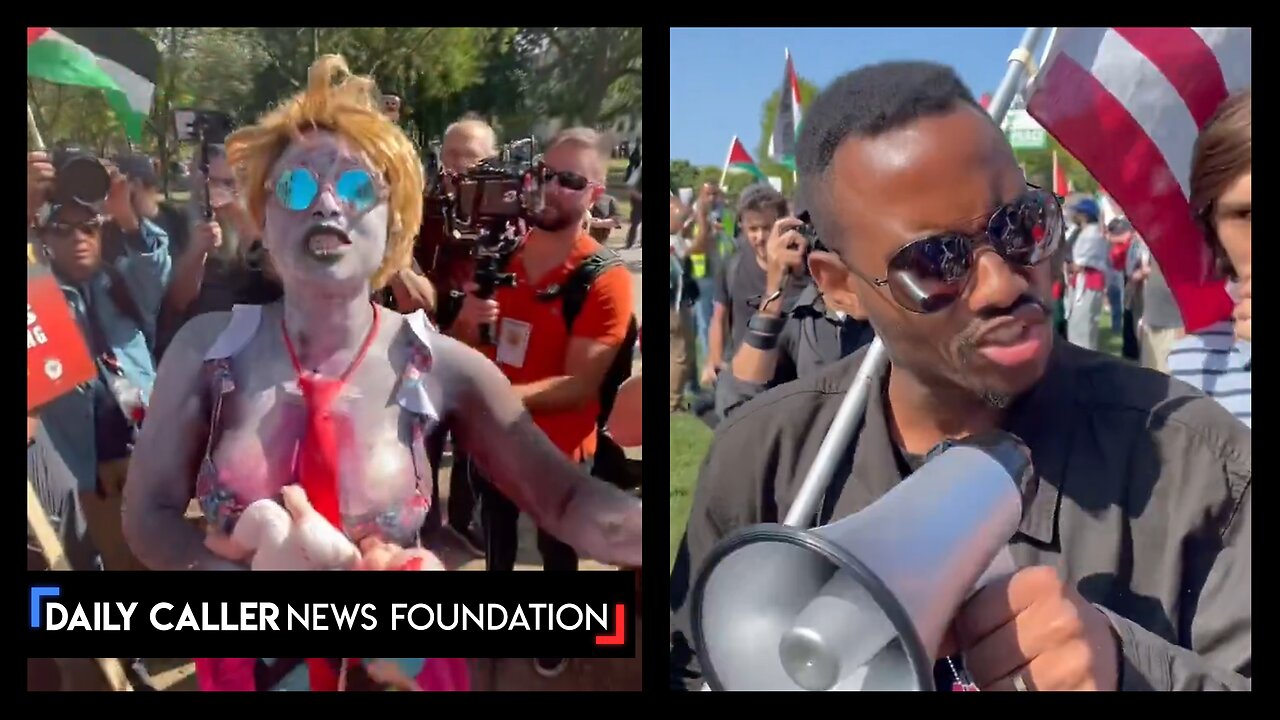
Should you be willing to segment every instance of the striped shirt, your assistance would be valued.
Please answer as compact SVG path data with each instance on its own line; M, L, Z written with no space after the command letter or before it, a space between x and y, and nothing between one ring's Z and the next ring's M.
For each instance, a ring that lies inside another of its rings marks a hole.
M1251 427L1251 343L1235 338L1232 321L1222 321L1193 334L1188 335L1175 344L1169 354L1168 367L1172 376L1194 386L1215 399L1247 426Z

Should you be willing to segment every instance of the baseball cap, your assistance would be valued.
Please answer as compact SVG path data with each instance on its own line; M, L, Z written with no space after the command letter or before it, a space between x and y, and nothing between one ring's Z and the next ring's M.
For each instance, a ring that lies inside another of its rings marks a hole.
M117 165L122 173L131 180L136 180L148 187L157 187L159 183L151 158L144 155L123 156L118 160Z

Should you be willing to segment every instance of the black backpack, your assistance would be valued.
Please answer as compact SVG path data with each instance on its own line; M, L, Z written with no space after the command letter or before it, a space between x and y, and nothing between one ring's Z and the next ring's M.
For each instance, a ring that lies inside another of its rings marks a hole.
M600 412L596 419L598 441L592 474L623 489L636 489L640 483L640 463L626 458L624 451L607 432L606 424L615 402L619 387L631 376L634 351L638 335L638 322L632 314L624 339L604 377L600 390ZM592 283L604 272L624 264L622 258L612 250L601 248L584 260L569 276L562 285L543 295L543 300L562 299L562 317L571 336L574 322L582 309Z

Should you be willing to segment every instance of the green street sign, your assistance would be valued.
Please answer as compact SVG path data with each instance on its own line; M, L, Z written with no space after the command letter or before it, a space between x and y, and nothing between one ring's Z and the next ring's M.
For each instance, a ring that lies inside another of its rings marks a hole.
M1048 148L1047 133L1041 129L1034 129L1019 128L1010 130L1007 134L1010 144L1014 149L1025 150L1042 150Z

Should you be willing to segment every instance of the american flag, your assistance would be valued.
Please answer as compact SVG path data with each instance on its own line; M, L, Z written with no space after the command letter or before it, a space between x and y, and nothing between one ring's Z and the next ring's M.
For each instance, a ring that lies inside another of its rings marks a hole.
M1209 279L1208 254L1189 202L1189 180L1193 146L1197 135L1228 95L1251 85L1251 28L1054 28L1041 70L1029 87L1028 112L1091 172L1124 212L1151 249L1182 312L1185 329L1189 332L1230 317L1233 305L1222 282Z

